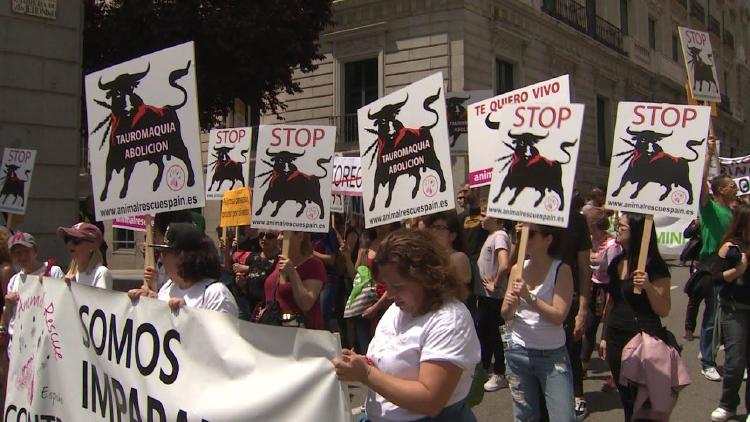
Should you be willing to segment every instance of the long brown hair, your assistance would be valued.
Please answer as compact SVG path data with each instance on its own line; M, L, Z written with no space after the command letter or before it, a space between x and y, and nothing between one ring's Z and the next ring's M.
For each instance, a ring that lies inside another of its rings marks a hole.
M739 244L743 250L747 249L750 244L750 239L747 239L748 228L750 228L750 206L743 204L734 209L733 218L729 226L722 239L721 244L728 242Z

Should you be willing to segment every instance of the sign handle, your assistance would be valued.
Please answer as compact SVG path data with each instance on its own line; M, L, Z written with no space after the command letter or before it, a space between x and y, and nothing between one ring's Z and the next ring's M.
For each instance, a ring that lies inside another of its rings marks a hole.
M641 240L640 251L638 259L637 270L640 271L645 271L646 264L648 253L649 246L651 239L651 235L653 224L653 215L648 214L645 217L642 239ZM641 294L643 290L635 286L633 293L637 294Z
M13 226L14 214L10 213L7 213L7 217L6 226L9 231L11 231L13 230Z
M282 255L288 258L289 257L290 243L290 239L292 235L292 231L286 230L285 229L284 233L282 245ZM282 281L286 282L287 281L285 276L282 272L280 275Z
M149 245L153 245L153 234L152 219L151 215L147 214L145 216L145 240L146 246L144 252L144 256L145 260L144 265L146 267L156 268L155 267L154 249ZM157 287L155 281L151 281L144 278L144 284L146 284L151 291L156 291Z
M224 265L225 269L230 270L232 266L231 257L231 247L228 243L227 227L225 225L222 229L222 242L224 246L223 255L224 253Z
M529 235L529 225L525 223L521 223L521 235L518 246L517 255L517 259L515 264L514 269L510 275L510 281L512 281L519 277L522 272L523 265L525 258L527 246Z

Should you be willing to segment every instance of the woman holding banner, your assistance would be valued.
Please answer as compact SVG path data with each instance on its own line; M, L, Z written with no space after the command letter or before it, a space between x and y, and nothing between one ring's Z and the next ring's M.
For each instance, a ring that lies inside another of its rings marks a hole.
M513 267L501 310L502 317L510 326L510 340L505 339L506 376L511 390L515 421L539 421L542 413L539 391L543 392L549 416L556 421L575 422L573 378L569 356L565 346L566 336L563 325L571 305L573 293L573 281L570 267L557 258L562 241L563 229L533 224L529 228L527 251L528 258L520 269Z
M65 277L65 281L72 281L82 284L111 290L113 286L113 279L107 267L103 265L103 257L101 252L102 234L97 226L87 223L79 223L69 228L61 227L57 229L58 236L63 239L71 258L70 267Z
M369 347L367 357L346 349L333 362L339 380L364 383L370 389L366 401L367 421L411 420L464 422L477 420L464 402L471 386L474 368L480 359L480 346L470 313L462 302L467 294L466 285L458 280L448 255L429 234L416 230L399 230L388 235L381 243L373 265L374 276L386 284L388 297L395 302L384 314Z
M637 269L646 216L634 213L623 213L618 222L616 228L616 239L623 249L622 253L613 259L608 269L609 283L607 288L610 295L603 323L599 352L608 362L619 392L625 415L625 421L630 421L633 417L637 388L620 384L621 366L623 351L631 340L642 332L661 340L668 345L676 347L676 340L661 323L661 318L666 317L670 310L670 273L657 248L656 230L652 227L644 272ZM666 397L671 397L671 389L665 393Z

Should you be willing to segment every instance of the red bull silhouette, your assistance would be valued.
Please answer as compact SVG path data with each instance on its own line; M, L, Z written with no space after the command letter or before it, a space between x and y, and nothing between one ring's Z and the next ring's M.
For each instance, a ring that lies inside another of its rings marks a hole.
M255 215L260 216L268 202L276 202L276 207L270 216L275 217L278 213L282 205L288 201L300 203L300 208L295 217L300 217L309 202L317 205L320 211L319 218L324 219L324 208L321 194L320 179L327 177L328 170L322 165L330 162L332 157L318 159L316 163L324 172L321 177L300 172L294 162L305 153L294 153L287 151L283 151L272 153L267 149L266 154L272 161L260 160L272 169L258 175L258 178L266 177L261 186L269 185L262 199L262 204Z
M651 130L633 131L628 127L626 132L631 136L631 140L619 138L624 142L630 145L632 149L617 153L614 157L625 157L618 167L628 164L628 166L617 189L612 193L612 197L617 197L628 182L637 186L635 191L630 195L630 199L635 199L643 188L650 183L660 184L666 191L659 197L660 201L664 200L673 189L680 187L686 190L688 195L687 204L693 204L693 196L692 187L689 177L689 168L688 163L697 160L700 154L693 147L703 144L705 138L699 141L690 139L685 145L696 156L691 159L677 157L664 152L662 147L657 143L673 134L673 131L668 134L660 133Z
M450 146L452 149L461 135L467 133L467 111L464 103L470 99L470 97L450 97L446 99L446 115L448 122L449 135L451 139Z
M503 141L504 145L513 151L512 153L498 158L497 162L507 161L500 170L501 175L510 166L507 174L502 183L499 191L492 201L496 204L506 189L514 189L514 193L508 204L512 206L522 191L528 188L536 190L539 194L539 198L534 203L534 207L539 206L548 191L556 193L560 199L558 211L563 211L565 202L562 184L562 166L571 163L571 155L566 149L575 145L578 139L572 142L564 142L560 144L561 151L567 155L568 159L564 162L549 159L541 155L535 145L540 141L547 138L548 134L542 136L529 133L514 134L509 130L508 135L512 140L512 144ZM487 118L485 122L489 125L498 125Z
M211 183L208 190L213 190L214 184L218 182L217 190L220 190L224 181L231 182L230 190L234 188L236 181L239 181L244 188L245 184L245 178L243 174L243 166L247 161L246 155L249 151L246 149L240 151L240 155L244 158L242 162L238 162L231 159L228 153L235 148L227 147L214 147L215 153L210 154L216 159L209 164L213 169L213 174Z
M106 84L99 79L99 88L106 92L106 97L110 102L94 100L97 104L110 110L110 114L91 132L92 135L106 125L100 148L109 140L109 148L106 164L106 177L105 184L99 199L105 201L113 173L124 171L124 181L119 195L120 199L126 196L131 175L137 163L145 161L158 167L157 175L153 182L152 188L155 193L160 186L165 166L164 160L176 157L184 162L188 173L187 186L193 186L195 182L194 174L188 151L181 136L180 122L176 112L187 103L188 92L176 82L188 73L191 64L189 60L185 68L172 71L168 76L169 85L183 92L184 98L180 104L160 107L145 104L141 97L135 92L140 80L146 76L150 69L150 63L144 72L133 74L122 74Z
M365 130L377 136L362 156L366 157L372 152L369 167L370 169L377 158L377 163L373 182L374 186L374 191L369 210L373 211L380 186L388 185L388 193L385 206L390 206L393 190L397 181L401 176L406 175L416 178L411 197L415 199L420 186L422 172L431 169L435 171L439 178L439 191L443 193L446 189L446 184L441 165L434 148L434 143L431 131L439 122L439 114L430 106L440 97L440 88L437 93L426 98L423 103L423 109L435 115L435 122L431 125L414 128L406 128L396 117L400 110L408 100L408 96L400 103L386 105L376 112L368 111L368 118L372 120L377 130L366 128Z
M25 185L32 170L29 169L25 171L25 175L26 179L22 179L16 174L20 167L16 165L6 164L3 177L0 180L4 182L2 187L0 190L0 198L4 204L12 196L14 197L12 205L15 205L19 198L23 207L25 199Z
M712 83L718 93L719 89L713 75L713 69L712 65L704 61L701 56L702 51L699 47L688 47L689 58L688 63L692 66L693 74L694 86L696 90L701 91L704 81L707 85L710 92Z

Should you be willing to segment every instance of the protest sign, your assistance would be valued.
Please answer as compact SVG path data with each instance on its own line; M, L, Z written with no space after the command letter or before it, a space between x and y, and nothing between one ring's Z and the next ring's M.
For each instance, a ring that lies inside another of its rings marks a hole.
M497 115L500 126L504 128L498 139L499 148L493 148L494 168L487 210L487 214L502 219L546 225L567 227L572 194L585 107L583 104L526 104L506 104Z
M469 105L468 110L468 122L469 170L468 182L471 187L477 187L491 184L494 155L491 151L495 151L502 131L496 116L505 105L531 102L536 103L562 104L570 102L569 75L565 75L524 87Z
M28 201L32 175L34 167L36 152L35 150L12 148L4 148L3 157L0 172L2 172L0 194L0 211L15 214L25 214L26 206Z
M468 115L468 105L473 104L485 99L490 98L494 93L490 90L476 90L472 91L454 92L446 94L446 111L450 141L451 152L456 153L466 153L468 150L468 143L467 139L468 127L467 119Z
M707 144L706 140L710 117L710 107L629 102L619 102L609 174L606 208L648 214L693 218L698 212L703 169Z
M310 232L327 232L329 228L329 221L332 173L332 161L335 144L335 126L260 125L255 170L255 184L252 202L255 215L251 224L257 228L273 230L286 230Z
M737 196L742 196L750 194L750 176L744 176L742 177L733 179L738 188Z
M87 75L85 79L89 146L93 191L97 221L136 214L153 213L202 207L205 201L203 188L193 43L189 42L134 59Z
M345 210L344 197L343 195L333 194L331 196L331 212L338 213L344 213Z
M729 176L733 178L737 178L745 176L750 176L750 155L746 156L733 158L724 157L720 157L720 174Z
M126 217L116 218L112 220L112 227L114 228L130 230L137 231L146 231L146 223L144 215L133 215Z
M694 99L713 102L721 102L721 93L719 87L715 59L712 49L709 33L688 28L682 27L678 27L681 43L691 93Z
M251 225L251 195L250 190L246 187L237 189L225 191L223 197L221 208L220 227L229 227Z
M333 166L333 181L332 192L335 194L349 196L362 196L362 176L361 161L360 157L347 157L335 156Z
M365 224L367 228L454 208L453 184L446 116L442 73L437 73L381 98L358 110L359 138L363 169L363 197L366 215Z
M337 379L329 359L340 353L339 339L326 331L267 326L245 322L219 312L187 308L172 313L166 302L142 298L134 305L126 294L47 278L41 283L30 274L19 292L8 379L8 388L4 411L6 420L73 421L238 421L242 420L273 421L311 420L345 422L351 419L346 391Z
M251 140L252 128L246 127L239 128L215 129L210 130L208 153L214 160L208 163L206 173L206 200L218 200L223 198L223 193L229 190L235 189L235 185L244 187L249 186L249 161L248 154L251 147Z

